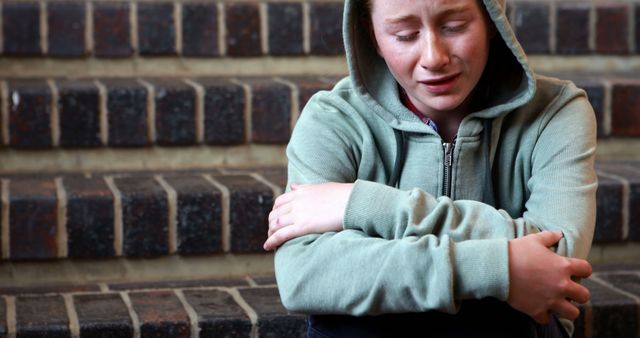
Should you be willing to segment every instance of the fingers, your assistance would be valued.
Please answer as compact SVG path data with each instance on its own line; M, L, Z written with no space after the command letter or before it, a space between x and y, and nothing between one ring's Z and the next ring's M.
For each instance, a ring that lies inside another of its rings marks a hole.
M548 323L550 317L548 312L544 312L532 317L537 323L542 324L544 325Z
M562 232L560 231L543 231L536 234L535 235L540 242L547 247L550 247L558 243L563 236Z
M551 307L551 311L553 311L557 316L571 320L576 320L579 316L580 312L578 308L573 304L570 301L564 300L558 302Z
M273 209L276 209L283 205L288 203L293 200L294 196L293 192L287 192L289 193L285 193L276 198L276 201L275 199Z
M590 291L585 287L575 282L571 281L567 287L565 291L564 298L572 300L578 303L583 304L589 301L590 297Z
M283 228L287 226L293 225L293 223L294 223L292 214L288 213L286 213L275 218L269 223L269 227L268 236L270 236L274 233Z
M293 226L286 226L277 231L268 237L267 241L264 243L263 248L268 251L275 249L282 244L292 238L298 237L297 231L297 227Z
M588 261L580 259L570 258L566 258L569 260L570 264L569 268L569 272L572 277L584 278L588 278L592 273L592 266Z

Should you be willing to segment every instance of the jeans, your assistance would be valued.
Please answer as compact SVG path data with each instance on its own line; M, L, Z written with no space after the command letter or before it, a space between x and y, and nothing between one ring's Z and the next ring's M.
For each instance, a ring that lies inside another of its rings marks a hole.
M434 311L422 313L388 314L373 316L356 317L341 315L314 315L308 317L308 338L341 337L366 338L373 337L443 337L530 338L568 338L568 335L556 317L552 316L548 324L544 325L538 324L526 315L513 309L505 303L492 299L463 301L459 312L455 315Z

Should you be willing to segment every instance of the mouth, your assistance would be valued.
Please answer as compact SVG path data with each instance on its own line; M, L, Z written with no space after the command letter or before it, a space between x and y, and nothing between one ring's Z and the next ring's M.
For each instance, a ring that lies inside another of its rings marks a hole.
M454 86L456 82L460 75L460 73L455 73L455 74L443 76L442 77L434 78L418 82L425 85L427 90L433 94L444 94L450 91Z

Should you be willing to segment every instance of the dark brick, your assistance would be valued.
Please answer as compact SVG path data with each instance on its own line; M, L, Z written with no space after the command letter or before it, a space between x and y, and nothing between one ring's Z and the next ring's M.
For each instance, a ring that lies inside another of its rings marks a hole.
M629 34L630 28L628 12L630 9L628 5L620 4L598 4L596 7L596 52L603 54L625 54L629 53L629 47L627 38Z
M275 285L276 283L276 279L274 275L266 275L264 276L253 276L251 277L256 284L261 285Z
M81 337L90 337L129 338L133 336L133 325L126 307L119 294L94 294L92 295L74 295L74 303L78 317Z
M640 278L637 274L625 273L620 273L610 274L602 273L597 275L604 280L616 287L620 289L640 297Z
M611 117L611 130L612 136L621 136L640 137L640 82L636 81L630 81L625 83L621 82L613 84L612 90Z
M294 77L290 78L287 78L287 80L296 84L299 93L298 97L299 105L299 109L301 112L309 100L313 95L319 91L324 90L329 90L334 87L335 82L330 81L322 79L315 77Z
M107 89L107 115L109 129L108 136L108 142L110 146L143 146L149 144L147 115L147 90L136 80L102 80Z
M133 54L133 50L131 43L130 20L130 7L128 3L117 3L97 2L93 4L94 36L94 52L97 57L127 57Z
M586 320L587 322L586 315L586 306L582 304L577 304L578 310L579 308L580 313L578 317L574 322L574 331L572 336L570 337L575 338L586 338Z
M152 292L141 292L129 294L133 308L137 314L140 322L140 330L141 338L164 337L186 338L190 337L189 318L182 304L175 294L171 291L154 291Z
M204 139L206 144L237 144L244 143L245 139L245 121L244 117L245 103L245 94L243 89L240 85L232 83L228 81L213 79L207 79L198 81L203 85L205 90L204 107Z
M112 194L102 177L71 177L63 179L67 197L67 220L68 256L74 258L87 258L110 257L115 256L114 245L114 211Z
M281 303L279 294L277 288L254 288L240 289L239 291L245 300L256 312L258 316L258 336L263 337L305 337L307 328L306 317L302 315L293 315L288 313Z
M69 322L63 298L58 295L54 296L16 297L16 325L17 337L26 338L32 337L36 338L45 337L58 338L56 337L65 338L70 337Z
M60 133L60 145L70 147L86 147L97 146L101 144L100 133L100 122L99 99L98 89L93 82L85 80L68 80L58 82L58 89L59 95L58 102L58 106Z
M342 2L322 2L316 1L310 3L310 50L311 54L328 55L338 55L344 53L342 34L342 20L343 6Z
M41 148L52 146L51 131L51 93L49 87L44 81L30 80L17 80L8 82L9 104L9 143L11 147L28 148Z
M267 17L268 15L269 54L276 55L299 55L304 54L303 43L303 12L301 3L268 3Z
M597 209L596 224L594 238L595 243L618 241L622 239L622 185L619 181L610 179L602 176L598 176L599 183L596 197Z
M604 130L604 115L605 111L604 106L604 102L605 88L602 82L593 80L588 80L584 81L577 81L576 84L581 88L585 90L588 96L589 101L593 108L596 116L597 122L597 133L598 137L603 137L607 136Z
M636 165L635 168L632 164L622 163L613 163L606 165L599 165L599 172L605 172L619 176L627 181L629 185L629 203L626 207L628 211L629 229L629 235L628 239L634 241L640 241L640 166Z
M147 3L140 2L137 7L138 23L139 54L143 55L169 55L176 54L175 38L176 38L174 15L174 7L173 3Z
M182 48L182 54L186 56L218 56L220 52L218 49L218 15L216 3L184 3L182 9L182 35L183 39Z
M258 2L245 2L243 3L225 3L225 14L227 54L230 56L257 56L262 55L261 38L261 28Z
M166 193L160 185L152 177L129 177L125 178L115 178L114 181L122 196L123 246L123 255L128 256L149 256L166 255L168 251L168 209Z
M268 214L270 211L274 199L273 192L267 186L251 177L246 175L223 175L213 177L219 182L226 186L229 190L230 194L230 201L229 220L231 244L231 251L235 253L254 252L263 252L262 245L267 235Z
M591 301L593 320L591 324L593 337L635 337L637 332L637 307L634 300L630 298L601 285L589 280L584 280L583 285L587 287L591 293Z
M125 282L109 284L109 289L114 290L128 290L151 289L175 289L209 287L222 287L245 286L248 284L246 280L238 278L228 278L206 279L192 279L165 281Z
M40 5L36 2L7 2L2 4L2 25L4 36L3 52L5 55L26 56L33 56L42 54L40 42Z
M6 337L7 333L6 312L6 302L4 298L0 297L0 337Z
M251 120L252 124L252 142L263 143L287 144L291 131L291 90L287 85L271 80L253 80L247 82L251 84L252 96L252 116Z
M155 86L156 142L161 145L190 145L196 143L196 123L195 119L196 99L196 95L195 91L192 87L181 81L175 80L161 80L152 82Z
M69 285L68 284L47 284L49 285L27 286L22 286L4 287L0 288L0 295L33 295L44 294L59 293L82 292L96 292L100 291L100 287L95 284ZM1 315L0 318L4 318Z
M549 40L550 14L549 3L534 3L524 2L522 3L517 3L515 7L515 21L514 28L517 34L518 39L527 53L532 54L546 54L550 52Z
M9 230L10 236L10 258L15 259L38 259L55 258L58 252L57 241L57 208L56 187L53 180L37 179L15 179L10 182Z
M222 195L220 191L202 177L192 176L179 176L175 177L166 177L165 180L173 187L177 194L177 226L178 252L182 254L201 254L222 252Z
M636 53L640 53L640 4L635 4L635 39Z
M251 331L252 325L247 315L229 294L225 292L217 290L190 290L184 292L185 298L198 315L199 320L200 338L219 337L249 337Z
M556 42L557 52L561 54L584 54L590 52L588 43L589 37L589 26L590 4L575 3L577 4L566 4L558 5L557 9Z
M86 54L85 36L86 24L86 6L84 2L47 2L48 34L48 54L57 57L78 57Z

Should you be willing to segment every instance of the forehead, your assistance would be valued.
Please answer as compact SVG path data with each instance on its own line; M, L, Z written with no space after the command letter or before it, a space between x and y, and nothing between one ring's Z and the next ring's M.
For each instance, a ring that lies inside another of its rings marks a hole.
M388 16L405 15L420 15L425 14L432 16L448 13L463 11L481 11L481 0L369 0L372 13L372 15Z

